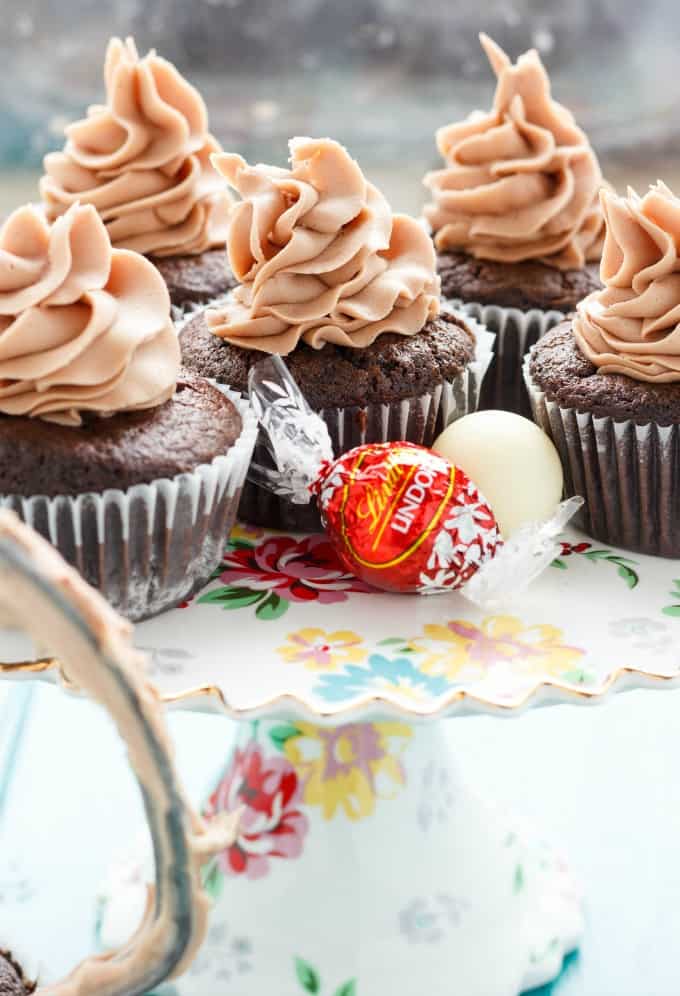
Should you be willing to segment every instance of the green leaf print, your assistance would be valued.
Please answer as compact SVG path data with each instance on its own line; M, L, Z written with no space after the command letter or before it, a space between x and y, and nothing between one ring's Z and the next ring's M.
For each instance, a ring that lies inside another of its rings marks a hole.
M639 577L633 566L635 562L627 558L622 557L608 551L593 551L598 554L603 553L608 555L597 558L617 566L617 575L622 578L630 589L634 589L639 584ZM584 556L591 557L588 553Z
M587 551L584 555L587 559L595 561L596 560L606 559L611 553L611 551L607 549L595 549Z
M621 562L618 567L618 574L626 583L629 588L633 589L637 586L639 579L635 571L631 567Z
M218 865L217 861L213 861L210 865L204 867L202 872L203 886L208 895L215 901L219 899L222 893L224 884L224 877Z
M673 579L673 590L668 594L675 600L674 604L667 606L662 609L663 614L673 618L680 618L680 579Z
M307 962L304 959L296 958L295 963L296 974L299 981L305 991L311 994L318 994L320 991L320 979L318 974L314 968Z
M603 561L617 565L617 575L622 578L630 589L634 589L639 584L639 577L634 568L635 561L629 559L616 554L610 550L604 549L598 549L586 552L583 556L592 561Z
M281 724L270 730L269 735L274 747L278 750L282 752L287 741L293 737L299 736L300 731L293 724Z
M570 548L566 543L563 555L552 561L552 567L562 570L568 570L568 564L565 557L571 554L582 557L593 563L610 563L616 566L618 575L630 589L634 589L639 584L639 576L636 569L636 562L609 549L604 548L588 549L588 543L583 543Z
M389 648L400 654L410 654L414 653L414 650L406 639L398 637L382 639L375 645L377 646Z
M289 603L276 594L272 593L266 598L265 598L257 608L255 613L258 619L265 621L272 621L278 619L288 611Z
M576 668L567 672L562 675L563 680L573 684L585 684L593 682L593 674L581 668Z
M515 870L513 885L513 893L516 895L520 893L524 888L525 884L525 878L523 866L518 864Z
M266 593L262 591L256 591L246 588L222 587L205 593L199 597L198 602L205 604L217 604L222 606L222 608L231 610L247 607L260 601L264 598Z
M357 992L356 980L350 980L339 988L334 996L356 996Z

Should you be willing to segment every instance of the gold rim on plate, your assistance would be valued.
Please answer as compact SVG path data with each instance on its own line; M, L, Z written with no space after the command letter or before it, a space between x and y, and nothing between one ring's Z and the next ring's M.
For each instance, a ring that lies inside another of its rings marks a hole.
M178 692L161 693L161 699L166 706L187 706L197 699L207 699L217 704L221 711L237 720L246 720L261 714L302 710L314 718L328 721L342 719L370 710L382 710L414 720L443 718L455 706L470 704L478 708L508 714L519 712L528 707L539 693L546 690L557 693L562 697L584 703L600 700L615 690L617 685L626 677L633 676L658 685L680 684L680 674L664 674L624 665L611 672L598 688L585 689L550 679L537 681L521 698L505 702L461 689L454 690L433 709L415 709L380 694L369 694L337 710L319 709L312 703L292 693L283 693L246 708L232 706L218 685L204 684ZM67 690L77 692L77 687L65 680L57 658L42 658L37 660L12 663L0 662L0 675L41 675L54 672Z

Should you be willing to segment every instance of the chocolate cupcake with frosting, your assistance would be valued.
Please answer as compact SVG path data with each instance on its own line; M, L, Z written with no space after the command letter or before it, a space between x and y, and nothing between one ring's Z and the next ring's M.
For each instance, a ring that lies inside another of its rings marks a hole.
M607 230L600 271L604 289L594 292L578 305L575 317L550 330L533 349L525 365L525 377L536 421L552 436L561 453L570 494L582 494L587 500L585 529L601 541L661 556L680 557L680 200L660 182L641 198L630 190L626 199L605 191L601 196Z
M440 309L439 281L431 239L415 219L393 213L381 192L366 180L359 166L338 142L304 138L291 141L291 169L248 165L239 155L215 155L214 164L241 198L232 209L227 248L239 286L219 305L192 318L179 335L185 369L245 392L251 367L267 353L280 353L312 407L324 416L337 455L363 443L402 439L429 445L448 422L476 407L480 383L489 358L488 336L477 337L473 324ZM246 485L239 514L252 523L315 530L321 525L316 509L294 505L254 485ZM257 460L266 459L258 447Z
M113 38L109 43L104 70L107 103L90 107L85 118L67 126L64 150L46 155L40 189L48 220L55 220L76 203L93 205L105 222L113 247L137 251L149 257L165 279L173 305L179 309L213 300L233 286L225 251L229 199L209 159L222 148L209 131L206 105L197 90L168 62L152 51L140 59L133 40Z
M220 559L224 539L232 523L255 439L254 419L247 406L201 378L178 378L181 360L166 287L155 266L135 251L112 249L104 223L92 206L72 206L49 227L42 213L30 206L16 210L0 230L0 505L11 508L51 542L117 608L137 620L175 604L208 578Z
M424 210L434 236L443 296L454 301L497 334L495 356L483 390L481 407L529 412L521 374L524 353L549 328L574 309L579 301L600 286L597 271L603 240L603 220L597 196L603 182L597 158L583 131L576 125L570 112L552 98L549 78L535 49L526 53L515 63L484 33L479 38L498 81L491 112L473 112L467 120L440 128L436 143L447 165L426 175L423 181L433 197Z

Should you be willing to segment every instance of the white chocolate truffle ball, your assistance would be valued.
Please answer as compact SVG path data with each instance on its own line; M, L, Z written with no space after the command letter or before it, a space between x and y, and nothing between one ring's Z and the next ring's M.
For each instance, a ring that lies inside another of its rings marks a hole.
M466 473L489 503L504 537L508 538L522 525L547 519L554 513L563 493L563 470L557 450L546 434L530 420L511 412L490 410L467 415L448 426L435 441L432 448Z

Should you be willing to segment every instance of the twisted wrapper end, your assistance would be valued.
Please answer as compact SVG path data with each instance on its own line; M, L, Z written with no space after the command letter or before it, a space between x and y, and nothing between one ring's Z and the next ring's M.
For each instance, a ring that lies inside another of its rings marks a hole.
M255 461L251 463L248 476L252 482L292 501L297 504L307 504L311 497L311 491L325 464L333 459L332 445L326 425L320 416L313 412L280 356L272 355L254 365L249 372L249 388L250 400L261 427L261 439L275 464L273 469Z
M470 579L461 590L465 597L485 610L496 609L523 594L531 583L546 569L559 554L561 547L557 537L584 503L584 499L576 496L562 502L552 517L542 522L525 525L504 542L493 558L486 562Z

